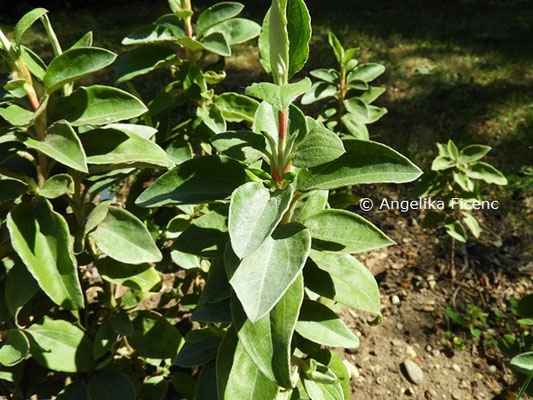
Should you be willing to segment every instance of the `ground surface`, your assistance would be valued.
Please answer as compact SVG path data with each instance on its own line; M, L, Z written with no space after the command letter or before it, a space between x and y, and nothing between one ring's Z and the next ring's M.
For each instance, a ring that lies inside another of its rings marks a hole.
M377 276L383 296L384 322L378 327L368 327L363 316L345 310L343 314L348 325L361 335L361 347L356 351L342 354L352 369L353 399L493 399L512 385L513 379L497 349L489 340L473 340L466 329L451 325L444 312L447 306L464 313L470 304L478 305L487 316L489 327L483 329L484 334L497 339L505 332L518 330L510 315L510 298L533 292L532 195L531 179L524 168L531 165L533 144L533 47L530 42L533 35L533 2L525 0L458 0L440 1L418 0L333 1L309 0L315 33L309 65L302 75L315 68L334 66L325 38L330 28L349 46L360 47L360 60L382 62L388 70L379 83L387 87L387 93L378 104L389 108L389 114L371 128L371 138L391 145L407 155L426 171L435 150L434 142L453 139L460 145L479 143L494 146L489 159L508 176L511 182L508 188L486 194L503 203L499 211L481 214L485 231L482 238L457 251L455 280L449 278L449 243L443 232L423 231L419 225L421 220L419 212L373 211L365 215L399 243L383 251L364 254L360 258ZM103 2L46 2L53 11L52 20L65 44L74 43L86 30L94 30L96 44L122 52L120 41L134 26L149 23L165 11L165 1L133 1ZM263 78L254 46L242 46L228 62L228 78L219 89L242 91L250 83ZM357 194L378 201L382 198L411 199L408 185L400 189L393 187L363 187L355 189ZM0 27L8 27L16 21L15 17L40 2L21 2L0 11ZM421 384L410 384L400 366L406 358L412 359L424 371ZM248 16L259 21L267 8L268 1L246 0ZM146 97L168 77L156 76L138 83ZM26 39L36 45L42 55L51 50L43 44L43 33L35 29ZM503 311L507 317L502 320L496 318L495 310ZM463 341L461 346L451 344L454 336ZM102 74L102 79L112 83L112 74ZM213 2L192 1L202 7ZM466 259L469 266L462 271Z

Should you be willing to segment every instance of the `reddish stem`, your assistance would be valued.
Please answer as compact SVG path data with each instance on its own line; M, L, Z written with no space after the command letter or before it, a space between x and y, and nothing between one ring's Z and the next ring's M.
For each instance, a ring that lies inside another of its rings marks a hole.
M279 136L280 140L285 140L287 136L288 124L289 111L287 110L283 110L285 111L279 111Z

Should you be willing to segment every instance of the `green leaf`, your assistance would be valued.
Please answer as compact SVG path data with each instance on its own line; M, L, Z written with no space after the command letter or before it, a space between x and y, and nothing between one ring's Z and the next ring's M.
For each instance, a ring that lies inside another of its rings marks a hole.
M132 265L119 262L107 257L97 261L96 265L99 273L103 279L112 283L128 287L146 292L150 292L153 288L161 283L162 279L158 272L148 264Z
M25 334L21 330L13 329L8 331L7 335L7 339L3 341L3 345L0 348L0 365L8 367L14 366L23 360L27 355L29 351L29 342Z
M217 363L213 361L205 365L202 369L199 375L194 396L194 400L218 400L217 385L216 364Z
M266 149L266 141L264 136L250 131L230 131L215 135L211 140L211 142L217 151L223 154L247 164L251 164L263 157L263 153Z
M345 52L345 50L337 37L333 32L329 32L328 39L330 45L334 52L336 58L340 65L342 63L344 58Z
M223 33L215 32L203 38L199 41L192 39L186 37L178 40L180 44L194 51L206 50L224 57L227 57L231 55L231 49Z
M126 264L138 264L161 261L162 255L152 238L149 231L140 220L128 211L116 206L110 206L107 214L94 231L90 233L90 237L94 240L99 249L111 258Z
M218 207L196 219L189 225L175 241L172 247L173 250L204 257L219 257L223 255L226 244L229 238L227 224L228 219L227 210Z
M90 400L89 395L88 388L84 381L80 379L80 380L70 384L63 389L57 396L57 400Z
M89 337L80 329L67 321L61 320L55 320L45 317L41 324L35 324L26 330L30 337L30 345L32 356L37 362L45 367L55 371L64 372L77 373L89 371L93 368L95 363L92 354L93 343Z
M507 185L508 182L506 178L502 173L492 166L486 163L482 162L475 162L467 167L466 173L470 178L483 180L488 183L491 183L499 185Z
M310 75L316 78L334 85L338 84L339 80L339 73L334 69L318 69L310 72Z
M227 247L225 257L226 271L230 282L248 317L252 322L256 322L271 311L298 276L304 265L309 253L311 241L309 231L299 224L295 223L282 225L275 230L252 255L241 260Z
M22 45L19 46L21 53L21 57L31 73L38 79L42 81L44 78L46 72L47 66L41 58L34 52L30 49Z
M467 233L464 227L461 223L461 222L457 220L453 220L445 223L445 229L448 235L457 240L461 242L466 243L467 239Z
M384 87L370 87L366 92L362 94L359 98L363 101L368 104L370 104L383 94L386 90Z
M239 122L244 121L252 123L259 104L257 101L246 96L235 93L229 92L220 95L216 97L215 103L217 107L228 122Z
M16 324L18 325L17 317L21 309L39 290L39 285L23 264L17 259L16 259L13 267L9 271L6 278L5 287L5 303L9 312L14 318Z
M340 356L336 353L331 351L326 350L322 350L312 356L319 362L330 369L336 376L340 382L344 395L344 399L348 400L351 396L351 390L350 377L347 369Z
M69 309L79 309L84 307L84 299L77 273L77 265L72 249L72 244L67 224L61 215L53 211L51 204L43 198L38 198L30 203L21 203L13 208L7 218L7 223L13 247L38 283L40 287L56 304Z
M303 223L309 230L313 239L313 247L317 249L333 252L342 253L355 253L387 246L395 243L382 232L373 224L357 214L343 210L328 209L330 210L324 210L309 217Z
M71 46L70 49L72 49L84 47L91 47L93 44L93 33L94 32L90 31L86 33L83 36Z
M96 360L101 357L109 351L116 342L118 338L118 334L113 330L111 322L109 319L105 319L99 328L96 333L94 341L93 350L93 356Z
M243 165L229 158L216 156L205 156L184 162L162 176L149 188L142 193L135 203L142 207L153 207L171 204L196 204L225 199L238 187L246 181L246 176Z
M524 375L528 375L533 369L533 352L526 352L512 358L510 364L511 368L519 373Z
M135 388L129 378L125 374L121 373L97 372L90 380L88 386L91 399L106 400L134 400L137 398Z
M37 8L30 11L23 16L17 23L13 31L13 36L15 43L19 43L24 33L40 18L48 12L45 8Z
M351 348L355 348L359 347L359 340L340 319L335 312L323 304L309 300L303 302L296 326L296 331L302 336L307 339L325 346Z
M292 388L291 375L291 342L304 294L303 280L300 274L295 281L271 311L257 322L253 323L248 319L238 299L234 296L231 301L232 319L240 342L249 356L262 373L272 381L283 387Z
M312 400L344 400L344 396L341 384L335 374L328 368L322 365L318 365L314 375L318 376L322 379L304 379L303 384L307 393Z
M199 36L201 36L210 28L239 14L243 10L244 6L243 4L235 2L220 2L208 8L203 12L202 12L198 18L196 28Z
M279 387L263 375L246 352L242 344L238 339L234 331L230 329L223 340L219 349L216 362L218 395L220 400L252 399L255 400L275 400Z
M296 147L293 159L293 165L297 167L314 167L334 160L340 157L345 152L343 143L337 135L326 128L316 127L306 134Z
M289 0L287 6L287 18L288 24L287 29L290 43L289 52L289 78L290 78L302 69L309 57L309 44L311 37L312 30L311 25L311 18L305 2L302 0Z
M49 199L54 199L59 197L65 194L69 194L74 192L74 183L70 175L66 174L60 174L50 177L52 178L47 179L43 187L39 191L39 195L40 195Z
M167 14L157 19L153 24L140 27L131 32L122 42L123 45L135 45L159 43L176 43L178 39L187 37L183 24L177 15L173 14Z
M292 103L299 97L310 89L311 85L309 78L306 78L294 84L277 85L270 83L255 83L248 87L246 91L247 95L255 97L265 101L274 107L279 110L287 110Z
M469 229L475 238L479 238L481 232L481 228L476 218L474 217L470 214L466 212L462 212L463 217L463 221L464 223Z
M444 156L438 156L433 160L431 168L434 171L439 171L447 169L454 167L455 163L455 161L454 161L448 157Z
M517 306L517 312L520 317L525 318L533 318L533 294L529 294L521 298ZM7 287L6 289L6 296L7 294Z
M2 191L0 191L0 203L12 201L16 199L27 191L28 188L26 184L18 180L12 179L0 179L0 186L2 187Z
M128 341L141 357L146 357L160 359L172 358L177 354L182 338L178 330L166 319L154 312L146 310L142 310L131 313L135 332L134 336L128 337Z
M169 168L174 165L164 150L162 149L154 142L128 130L120 130L112 128L100 128L86 132L81 135L81 141L87 155L87 164L107 166L114 168L122 168L134 166L141 168L144 167L160 167Z
M491 150L491 146L479 145L470 145L463 148L459 154L459 161L466 163L470 163L478 160L482 158Z
M453 160L457 160L458 159L459 153L458 149L454 142L451 140L449 140L447 144L447 151L449 155Z
M117 55L105 49L93 47L78 47L80 48L70 49L53 59L48 68L44 77L44 84L48 94L52 93L69 83L100 70L113 63Z
M214 359L221 341L221 337L215 335L207 329L203 330L191 330L185 337L185 342L177 355L173 360L173 364L181 367L188 368L196 367L205 364Z
M260 183L256 182L250 182L235 190L232 196L229 211L229 221L228 225L229 233L233 250L238 257L242 259L251 255L272 233L287 210L291 201L294 190L293 186L289 186L284 190L278 190L272 193Z
M67 121L58 121L49 127L43 141L41 141L27 137L22 140L26 146L36 150L71 168L81 172L88 173L86 158L81 142L74 130Z
M223 34L230 46L246 42L258 36L261 29L260 25L250 20L242 18L233 18L220 23L219 23L205 31L205 36L208 36L213 33L218 32Z
M226 131L227 127L226 122L221 111L214 105L204 107L198 107L196 111L198 117L200 121L204 124L215 134L221 133Z
M348 83L356 80L360 80L366 82L370 82L372 81L385 72L385 68L383 65L375 63L366 63L358 66L348 74L347 79Z
M30 123L30 121L33 117L34 113L28 110L17 105L12 104L5 108L0 108L0 116L6 121L13 126L24 126Z
M328 198L329 194L328 191L315 191L304 198L297 203L291 218L292 221L301 223L311 216L325 209L328 203Z
M116 70L116 80L117 84L126 82L136 77L146 74L159 68L162 68L170 65L176 59L176 53L171 47L160 45L145 45L133 49L127 52L120 60Z
M298 176L298 186L300 190L323 189L328 190L358 184L381 183L400 183L413 181L421 175L421 170L406 158L392 149L382 144L370 141L354 140L348 140L344 142L346 153L332 162L303 171Z
M165 376L153 376L145 380L142 387L142 393L141 398L149 399L154 400L165 400L168 390L168 384L164 377ZM195 382L193 378L189 375L185 375L194 381Z
M361 263L351 255L334 254L312 250L310 254L310 259L317 265L319 269L313 268L309 265L304 269L306 285L313 291L323 296L360 310L376 314L381 316L380 305L380 297L378 285L372 273Z
M58 118L65 119L70 122L73 126L90 125L100 125L111 124L116 122L133 118L144 114L147 110L146 106L137 98L126 92L112 87L98 85L94 85L89 87L81 87L69 96L61 98L57 103L56 114Z

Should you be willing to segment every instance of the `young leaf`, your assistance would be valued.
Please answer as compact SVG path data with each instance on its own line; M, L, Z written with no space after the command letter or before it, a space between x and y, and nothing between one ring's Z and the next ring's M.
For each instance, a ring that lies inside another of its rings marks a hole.
M339 74L336 70L332 69L318 69L310 72L310 75L316 78L324 81L334 85L337 85L339 80Z
M325 346L351 348L355 348L359 347L359 340L340 319L335 312L323 304L309 300L303 302L296 326L296 331L302 336L307 339Z
M296 83L292 84L277 85L269 83L255 83L248 87L246 91L247 95L255 97L265 101L274 107L279 110L287 110L292 103L299 97L310 89L311 85L312 84L308 77Z
M59 174L53 176L46 181L42 189L39 190L39 195L40 195L49 199L54 199L59 197L65 194L74 192L74 183L70 175L66 174Z
M330 32L328 36L328 40L330 45L334 52L336 58L340 65L342 63L344 58L345 52L345 50L336 35L332 32Z
M90 31L85 34L69 48L72 49L84 47L91 47L93 44L93 33L94 32Z
M28 125L34 115L34 113L26 109L14 104L4 108L0 108L0 116L11 125L16 127Z
M432 171L439 171L447 169L454 167L455 163L453 160L448 157L444 156L438 156L433 160L431 168Z
M196 28L199 36L203 36L201 35L210 28L239 14L243 10L244 6L243 4L235 2L222 2L212 6L208 8L198 17L197 24Z
M478 160L482 158L491 150L491 146L479 145L470 145L463 148L459 154L459 161L466 163L470 163Z
M305 2L302 0L288 0L287 5L287 19L288 23L287 28L289 39L289 78L290 78L302 69L308 59L309 53L309 44L311 37L312 30L311 25L311 18Z
M466 212L463 212L463 221L464 223L469 229L475 238L479 238L481 232L481 228L476 218L474 217L470 214Z
M304 225L310 230L313 241L314 248L332 252L343 253L354 253L373 249L391 245L395 243L374 225L359 215L348 211L342 210L328 209L315 214L305 220Z
M470 178L483 180L488 183L491 183L499 185L507 185L508 181L502 173L492 166L486 163L482 162L475 162L467 167L466 173Z
M45 317L42 323L33 325L26 330L30 337L30 343L31 353L34 359L43 366L55 371L75 373L90 371L93 368L95 363L92 354L93 343L89 337L80 329L67 321L61 320L55 320Z
M95 336L93 348L93 356L96 360L101 357L111 349L111 348L116 342L118 338L118 334L113 330L110 320L106 319L97 331Z
M140 27L136 29L125 37L122 41L122 45L135 45L158 44L170 44L175 43L180 39L187 37L186 33L177 16L173 15L169 16L165 16L163 21L160 19L153 24Z
M90 379L88 387L91 399L108 400L134 400L137 398L135 388L129 378L124 373L98 372Z
M322 350L317 353L313 355L313 359L315 359L320 363L330 369L336 376L341 384L344 395L344 400L349 400L351 396L351 390L350 377L346 366L340 356L336 352L326 350Z
M67 121L58 121L49 127L46 133L46 137L41 141L28 137L24 138L23 141L27 147L31 148L43 153L61 163L80 172L88 173L85 154L80 141L76 133Z
M331 162L300 172L297 185L300 190L323 189L328 190L357 184L380 183L400 183L413 181L422 174L421 170L403 156L387 146L376 142L356 140L348 140L343 142L347 153Z
M451 140L449 140L447 144L447 149L448 153L453 160L457 160L459 155L458 149L454 142Z
M212 156L205 156L184 162L155 181L153 185L141 194L135 203L142 207L153 207L171 204L196 204L224 199L229 196L234 190L245 182L246 176L243 165L236 161L226 157Z
M511 359L510 365L513 370L518 372L523 375L528 375L533 369L533 352L527 352L519 355Z
M240 260L229 247L226 248L225 259L226 270L229 280L249 319L254 323L266 315L278 302L290 286L297 278L304 265L310 250L311 240L309 231L299 224L295 223L289 223L281 226L273 232L272 236L266 239L260 247L250 256Z
M154 312L146 310L141 310L131 314L135 332L134 336L128 337L128 341L141 357L145 357L161 359L171 358L176 355L182 341L181 333L166 319Z
M334 160L340 157L345 152L343 143L337 135L326 128L316 127L306 134L296 147L293 159L293 165L297 167L314 167Z
M77 273L77 263L72 251L72 244L68 229L67 223L61 215L53 211L51 204L43 198L37 198L31 203L21 203L14 207L6 219L13 247L38 283L40 287L56 304L69 309L79 309L84 307L84 299Z
M41 58L34 52L30 49L20 44L21 57L31 73L38 79L42 81L44 78L46 72L47 66Z
M331 370L324 366L319 364L315 372L311 374L310 379L303 379L303 383L306 392L312 400L313 399L344 400L343 389L337 377Z
M47 93L51 94L65 85L99 70L100 70L113 63L117 55L105 49L93 47L79 47L81 48L70 49L53 59L48 68L44 77L44 83Z
M284 190L279 190L272 193L260 183L256 182L250 182L240 187L233 192L230 205L228 226L233 250L238 257L242 259L251 255L272 233L287 210L291 200L294 189L291 185Z
M57 103L56 114L56 119L65 119L70 122L72 126L93 125L101 125L110 124L140 116L146 112L147 108L139 99L124 91L111 87L98 85L94 85L89 87L81 87L69 96L61 98Z
M129 212L119 207L111 206L107 214L94 231L90 233L90 237L94 240L99 249L110 257L123 263L130 264L138 264L161 261L162 257L161 253L152 238L149 232L143 223L139 219Z
M242 344L238 339L234 331L230 329L224 338L219 349L216 362L218 395L220 400L250 399L259 400L272 400L276 399L279 387L263 375L246 352Z
M310 258L320 269L312 268L311 264L305 268L304 272L306 284L311 290L323 296L360 310L376 314L381 316L380 305L380 297L378 285L372 273L361 263L351 255L334 254L312 250L310 254Z
M20 330L16 329L8 330L7 339L3 343L2 347L0 347L0 365L8 367L14 366L23 360L27 355L29 351L29 342L25 334Z
M199 374L195 392L194 397L195 400L209 400L218 399L217 386L216 362L212 361L204 366Z
M81 135L81 141L87 155L87 163L92 165L107 166L104 168L121 168L134 166L139 167L158 167L171 168L174 164L169 158L165 151L152 141L128 130L122 130L111 128L101 128L86 132Z
M40 18L48 12L45 8L37 8L30 11L23 16L18 22L15 27L13 31L13 36L15 43L19 43L24 33Z
M467 239L467 233L464 227L459 220L454 220L446 223L445 224L445 229L448 235L457 240L461 242L466 243Z
M214 32L208 36L204 37L200 41L186 37L177 40L179 44L190 49L190 50L197 51L205 50L219 55L225 57L231 56L231 49L229 44L226 38L222 33L218 32Z
M303 280L300 274L270 313L254 323L247 319L246 314L235 295L231 300L232 320L240 342L249 356L262 373L272 381L283 387L292 388L291 375L291 342L304 294Z

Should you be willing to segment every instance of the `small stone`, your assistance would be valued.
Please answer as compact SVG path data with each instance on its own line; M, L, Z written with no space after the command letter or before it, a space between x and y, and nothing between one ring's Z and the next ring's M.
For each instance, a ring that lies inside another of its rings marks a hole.
M420 384L423 380L424 376L422 370L416 363L409 359L405 359L403 363L404 368L408 379L413 383L416 384Z
M416 358L417 355L414 349L410 345L406 345L405 350L406 355L412 358Z
M349 377L354 379L359 377L360 375L359 371L357 367L346 360L343 360L343 362L347 369Z
M466 380L462 379L464 380L461 380L459 384L459 388L464 389L465 389L469 388L469 384Z
M393 339L392 338L391 343L393 346L397 347L401 346L403 342L401 340L397 339Z
M489 371L492 373L496 373L497 371L497 367L494 365L490 365L489 367Z
M425 348L427 352L431 353L433 349L431 345L428 344Z
M406 395L410 396L414 395L414 393L413 389L409 388L407 388L405 392Z
M428 400L432 399L436 399L438 396L437 392L436 391L432 389L427 389L425 393L425 398Z
M452 392L451 397L453 398L451 399L457 400L461 400L461 394L457 392Z
M460 373L461 371L461 370L460 366L454 363L453 365L452 363L452 368L455 372Z
M391 298L391 303L394 305L396 305L400 304L400 299L397 295L393 295Z
M400 322L396 324L396 328L401 331L402 329L403 331L404 325Z
M430 289L434 289L437 285L436 281L432 280L430 281L428 281L428 286L429 284Z

